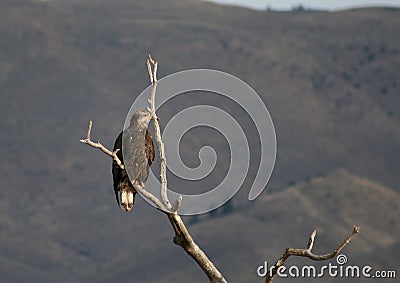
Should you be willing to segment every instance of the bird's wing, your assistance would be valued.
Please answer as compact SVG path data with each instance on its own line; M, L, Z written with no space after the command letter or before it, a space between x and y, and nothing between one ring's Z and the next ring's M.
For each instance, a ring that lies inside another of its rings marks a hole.
M146 130L145 141L145 146L146 158L148 161L148 166L151 166L153 161L154 161L155 155L153 142L150 134L149 130Z
M118 165L114 159L112 165L113 184L116 198L118 205L120 205L118 194L119 186L120 182L122 182L122 170ZM121 132L115 141L113 151L117 150L115 149L120 149L117 153L118 158L119 158L123 165L122 146L122 138L123 132Z

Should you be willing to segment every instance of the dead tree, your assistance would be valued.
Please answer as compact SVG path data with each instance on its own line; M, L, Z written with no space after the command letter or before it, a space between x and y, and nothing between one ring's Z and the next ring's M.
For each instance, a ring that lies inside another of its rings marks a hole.
M167 195L166 163L164 148L164 144L161 138L161 133L157 115L155 109L155 98L157 86L157 72L158 62L152 59L150 54L147 59L147 64L148 72L152 88L150 96L148 100L150 106L146 109L152 114L152 122L154 129L155 137L160 163L160 176L161 186L160 190L161 200L145 189L144 185L135 184L135 188L142 196L150 201L162 212L167 215L175 234L173 238L173 242L184 249L186 253L192 257L207 276L212 283L225 283L227 282L221 273L202 250L194 241L181 218L177 212L183 199L180 195L174 204L171 204ZM311 252L316 234L316 230L312 233L308 245L306 249L299 249L287 248L282 256L271 269L272 272L266 274L265 282L272 282L274 275L276 275L278 268L281 267L290 256L296 256L307 257L313 260L327 260L337 255L350 241L355 234L359 232L359 227L354 226L353 231L337 249L330 253L325 255L316 255ZM99 142L93 142L91 138L92 120L89 124L86 138L79 140L83 143L87 144L92 147L99 149L115 160L122 170L124 166L117 156L118 149L115 151L110 151Z

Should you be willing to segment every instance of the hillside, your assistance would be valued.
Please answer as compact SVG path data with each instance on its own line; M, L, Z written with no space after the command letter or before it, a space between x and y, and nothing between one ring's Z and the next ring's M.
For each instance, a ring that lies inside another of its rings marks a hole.
M2 0L0 4L0 152L2 159L0 177L0 282L108 282L126 275L139 277L141 282L174 281L180 270L203 281L202 275L184 253L171 244L171 230L165 220L138 198L135 213L123 214L116 206L112 190L110 159L78 141L86 134L87 121L94 120L93 137L110 146L121 129L130 104L148 84L144 60L149 52L160 61L159 78L184 69L208 68L226 71L246 81L258 92L269 110L275 124L278 146L276 166L267 191L255 203L248 203L246 197L257 168L259 150L254 125L239 106L209 94L180 98L160 109L160 119L163 126L174 113L198 102L222 107L238 119L248 134L252 155L250 171L241 191L233 200L234 212L228 216L213 218L204 215L193 227L193 234L231 280L237 272L238 282L248 282L250 274L240 270L239 264L246 261L253 270L260 259L279 256L284 246L303 244L314 227L323 229L318 237L318 248L328 248L346 235L352 224L361 224L363 233L349 248L355 261L370 258L377 266L388 267L391 260L398 262L398 255L392 253L400 245L392 232L400 227L396 222L400 171L400 141L399 86L400 44L395 36L400 28L400 10L379 8L342 11L332 13L311 11L293 12L255 11L218 5L196 0L174 0L64 1ZM229 157L223 139L194 131L195 135L181 141L183 158L194 167L197 163L197 149L213 140L220 162L209 178L195 184L170 176L170 184L193 190L218 183L226 170L225 162ZM245 225L248 231L240 245L226 242L228 235L244 233L236 228ZM274 244L255 245L259 235L272 236ZM380 247L391 254L386 258L375 256ZM296 227L297 234L281 225L285 220ZM272 212L291 208L277 215ZM233 254L232 246L238 250L235 258ZM357 189L367 190L361 196ZM169 264L172 257L177 266ZM334 193L325 190L338 188ZM333 207L334 202L344 208ZM309 196L306 190L314 190Z
M378 184L340 169L324 177L316 177L300 185L286 188L280 192L264 196L249 207L226 216L214 218L210 221L201 222L190 227L200 244L210 255L231 282L262 282L256 278L255 268L265 261L274 262L279 258L286 247L305 247L312 229L317 229L318 233L313 251L323 254L329 252L341 243L351 230L353 224L361 225L362 231L342 253L346 255L350 264L359 266L370 265L376 270L393 269L399 271L396 263L400 259L395 247L400 245L398 234L400 230L398 219L400 195ZM163 278L160 282L176 282L181 275L189 280L179 282L203 282L206 278L198 270L197 266L186 262L184 252L177 249L169 251L163 248L171 244L169 235L164 243L157 243L156 250L150 249L151 258L144 262L138 259L127 266L123 264L132 260L131 256L123 257L116 261L101 274L100 278L94 277L91 282L109 282L126 278L133 278L141 282L157 278ZM312 264L310 260L290 258L286 267L296 264L300 266ZM361 278L353 281L347 278L345 282L369 282L369 278ZM335 278L326 277L323 282L337 282ZM295 282L321 282L321 279L313 281L296 279ZM173 265L167 264L166 259L174 258ZM318 267L326 263L314 263ZM133 247L131 251L135 253L137 248ZM156 267L157 277L153 274ZM334 258L331 263L336 263ZM285 281L277 279L277 282Z

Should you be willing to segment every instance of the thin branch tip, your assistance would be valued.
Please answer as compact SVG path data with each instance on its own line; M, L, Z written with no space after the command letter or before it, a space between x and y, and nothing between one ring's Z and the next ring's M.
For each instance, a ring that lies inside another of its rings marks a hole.
M155 65L153 64L157 64L157 60L156 62L151 56L151 54L148 54L147 60L152 64Z
M315 230L311 233L309 241L307 248L308 251L311 251L313 247L315 238L317 233L317 231Z
M178 210L182 203L182 199L183 199L181 195L179 195L176 200L174 204L171 209L171 212L176 213Z

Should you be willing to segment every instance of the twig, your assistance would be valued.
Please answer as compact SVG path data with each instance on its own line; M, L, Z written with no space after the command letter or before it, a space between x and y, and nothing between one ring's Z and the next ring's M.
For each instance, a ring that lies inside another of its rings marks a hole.
M268 272L265 279L265 283L272 283L273 278L278 271L279 267L281 267L290 256L295 256L306 257L313 260L317 261L321 261L330 259L337 255L351 240L355 234L359 233L361 227L353 226L353 230L343 242L332 252L328 254L322 255L317 255L311 252L311 250L313 247L316 234L316 230L313 231L310 237L308 245L306 249L287 248L282 256L275 264L272 269L272 273Z
M158 80L157 79L157 70L158 62L152 59L150 54L149 53L146 63L150 80L152 87L150 96L148 100L149 106L147 109L151 114L151 115L156 117L155 104L155 97Z
M182 202L182 197L183 196L179 195L176 200L174 204L172 206L170 210L170 212L174 212L173 213L177 212L177 211L179 208Z
M149 54L147 58L146 64L148 69L149 76L151 84L153 85L154 82L157 82L157 70L158 62L152 59L151 55ZM154 68L150 67L153 65Z
M114 150L116 151L111 151L104 147L99 141L95 142L91 141L91 137L92 121L89 121L88 129L87 134L87 138L85 139L81 139L80 142L87 144L92 147L97 148L101 150L106 154L113 158L121 169L124 170L125 168L120 159L118 158L117 153L120 149Z
M309 242L307 248L308 252L309 250L310 252L313 247L314 241L317 231L315 229L310 236Z

